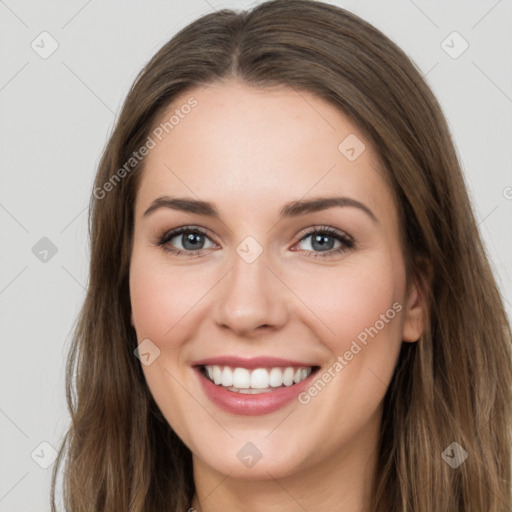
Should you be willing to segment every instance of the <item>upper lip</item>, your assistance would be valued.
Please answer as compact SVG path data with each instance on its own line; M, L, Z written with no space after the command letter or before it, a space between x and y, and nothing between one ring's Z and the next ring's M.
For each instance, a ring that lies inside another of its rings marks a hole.
M273 367L311 367L318 366L310 362L304 362L288 359L265 356L246 358L231 356L218 356L194 361L191 366L228 366L236 369L237 367L251 369Z

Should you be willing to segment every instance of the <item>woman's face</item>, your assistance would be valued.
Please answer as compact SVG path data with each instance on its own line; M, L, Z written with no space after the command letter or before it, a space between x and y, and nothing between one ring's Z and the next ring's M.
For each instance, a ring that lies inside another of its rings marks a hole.
M383 178L376 153L357 127L335 108L311 94L287 88L259 89L229 81L182 93L155 126L135 205L134 241L130 272L132 319L140 346L142 367L149 388L166 420L192 451L196 466L244 478L278 478L318 466L327 471L341 460L365 463L377 443L382 401L391 378L402 341L416 341L423 328L420 298L414 286L407 287L397 211L391 191ZM157 125L168 121L173 114L177 117L163 129Z

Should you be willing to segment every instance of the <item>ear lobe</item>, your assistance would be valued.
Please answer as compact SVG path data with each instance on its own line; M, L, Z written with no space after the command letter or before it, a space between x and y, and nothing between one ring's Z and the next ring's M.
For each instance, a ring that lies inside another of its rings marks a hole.
M410 285L406 299L406 304L402 329L402 340L405 342L415 342L419 340L426 328L428 320L428 298L430 286L430 274L428 271L426 276L423 274Z

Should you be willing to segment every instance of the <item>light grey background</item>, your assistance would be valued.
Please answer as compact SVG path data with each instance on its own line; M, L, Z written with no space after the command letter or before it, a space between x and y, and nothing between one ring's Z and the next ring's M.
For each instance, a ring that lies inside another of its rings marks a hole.
M182 27L203 14L219 8L248 8L255 2L208 0L132 2L88 0L45 1L0 0L0 224L1 228L0 293L0 512L48 511L51 464L47 470L40 467L53 461L50 445L56 448L69 422L64 393L64 365L72 328L83 299L88 269L87 206L96 167L121 103L138 71L157 49ZM403 0L330 1L367 19L400 45L422 70L440 102L449 121L484 238L509 312L512 318L512 30L512 0L449 1ZM58 250L43 263L31 250L42 237L48 237ZM51 50L51 40L40 34L46 30L59 45L56 51L44 60L30 45L42 52ZM457 36L448 36L456 30L470 46L457 59L450 56L459 53L465 43Z

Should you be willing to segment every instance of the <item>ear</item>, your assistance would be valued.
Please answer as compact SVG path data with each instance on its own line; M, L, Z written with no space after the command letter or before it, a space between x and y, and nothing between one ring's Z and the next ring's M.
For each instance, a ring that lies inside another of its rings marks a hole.
M402 340L406 342L417 342L426 329L429 316L429 308L428 301L431 279L431 273L429 267L424 266L419 272L420 276L411 281L407 292L406 299L404 319L402 327Z

